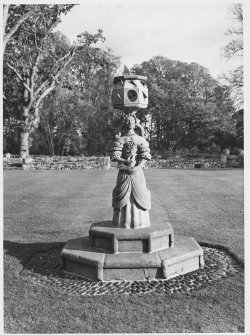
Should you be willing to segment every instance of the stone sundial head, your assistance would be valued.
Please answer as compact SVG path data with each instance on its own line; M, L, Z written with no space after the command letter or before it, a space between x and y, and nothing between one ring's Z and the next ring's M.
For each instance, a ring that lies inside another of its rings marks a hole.
M123 75L114 77L114 87L112 93L113 108L131 112L130 111L134 109L138 110L139 109L143 109L147 108L148 104L148 89L146 83L147 77L136 75Z

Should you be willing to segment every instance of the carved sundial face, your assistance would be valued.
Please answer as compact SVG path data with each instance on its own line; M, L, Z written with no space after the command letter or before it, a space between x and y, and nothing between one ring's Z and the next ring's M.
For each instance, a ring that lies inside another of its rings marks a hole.
M129 100L129 101L134 102L137 100L138 96L138 94L135 90L131 89L132 90L128 90L127 95L127 96Z
M146 77L134 75L124 75L122 76L118 76L114 78L114 88L112 94L112 100L114 108L119 109L126 111L130 111L135 108L138 109L143 109L147 108L148 104L148 90L145 81Z

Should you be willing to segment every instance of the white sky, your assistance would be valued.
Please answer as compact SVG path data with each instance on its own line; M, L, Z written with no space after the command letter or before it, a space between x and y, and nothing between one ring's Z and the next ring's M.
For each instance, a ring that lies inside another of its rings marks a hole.
M229 8L233 3L218 3L214 2L204 3L194 3L190 2L182 3L176 2L175 4L167 2L147 1L143 3L135 1L124 1L116 2L99 2L85 3L78 5L64 17L57 29L61 31L72 41L76 40L76 36L84 30L95 34L100 27L107 40L102 47L110 47L116 56L121 56L121 62L129 67L147 60L154 56L161 55L173 60L178 60L189 63L195 62L208 68L214 77L235 66L235 62L226 60L223 56L222 47L226 45L228 38L225 33L232 23Z

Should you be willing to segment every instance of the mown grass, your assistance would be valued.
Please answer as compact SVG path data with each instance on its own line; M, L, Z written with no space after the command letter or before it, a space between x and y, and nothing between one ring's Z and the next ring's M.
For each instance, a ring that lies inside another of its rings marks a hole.
M97 221L109 220L112 216L111 193L115 183L117 171L12 171L4 173L4 226L5 248L5 331L9 333L126 333L173 332L242 332L244 328L244 274L240 273L233 277L221 280L215 284L204 289L187 295L168 296L155 294L120 296L79 297L71 296L20 278L19 274L32 255L39 250L45 249L49 242L62 243L69 239L87 234L90 224ZM145 171L148 186L152 195L151 223L156 225L163 220L171 222L176 234L186 234L194 237L201 242L224 246L242 260L244 256L243 219L243 170L154 170Z

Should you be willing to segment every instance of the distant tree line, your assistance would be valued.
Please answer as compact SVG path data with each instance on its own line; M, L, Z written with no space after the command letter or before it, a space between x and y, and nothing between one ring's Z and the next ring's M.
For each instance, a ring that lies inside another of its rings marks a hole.
M164 57L159 56L152 59L148 62L144 62L140 65L134 67L134 71L139 74L145 74L148 78L149 90L150 94L149 99L149 109L151 123L149 134L152 148L158 152L173 151L183 148L190 149L195 147L199 150L207 152L211 152L228 147L243 147L243 134L240 133L241 121L242 121L240 113L236 111L230 95L229 87L221 84L211 77L207 69L195 63L189 64L177 61L170 60Z
M95 35L84 32L79 35L76 42L72 44L62 33L53 31L62 18L74 5L4 5L4 22L5 26L3 74L4 102L3 124L4 136L4 152L26 155L31 154L62 155L107 155L124 113L112 107L111 95L114 77L120 65L120 60L111 49L103 50L95 45L105 40L101 29ZM213 152L226 148L243 148L243 108L236 109L230 90L230 85L223 85L211 77L207 69L196 63L189 64L158 56L129 69L131 73L147 76L147 83L149 90L149 105L148 110L136 113L146 129L152 152L156 154L167 155L179 150Z

